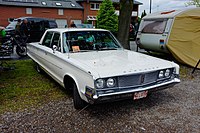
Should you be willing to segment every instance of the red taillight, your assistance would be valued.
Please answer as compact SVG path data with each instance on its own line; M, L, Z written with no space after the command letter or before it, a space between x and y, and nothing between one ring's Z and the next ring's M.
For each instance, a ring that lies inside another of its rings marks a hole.
M160 44L165 44L165 43L164 39L160 39Z

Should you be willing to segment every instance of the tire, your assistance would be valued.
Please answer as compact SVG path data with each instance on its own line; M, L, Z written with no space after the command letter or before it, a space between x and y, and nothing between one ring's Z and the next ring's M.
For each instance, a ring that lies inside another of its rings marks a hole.
M18 46L16 47L16 52L19 56L21 56L21 57L26 57L27 56L27 47L26 46L21 46L21 48ZM22 49L21 49L22 48Z
M81 109L86 106L86 102L83 100L81 98L78 91L76 84L74 82L73 87L73 96L74 108L77 109Z

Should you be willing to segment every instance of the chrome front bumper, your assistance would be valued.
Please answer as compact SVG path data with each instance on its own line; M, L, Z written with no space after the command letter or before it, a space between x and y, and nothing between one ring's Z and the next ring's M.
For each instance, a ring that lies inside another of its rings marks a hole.
M179 78L175 78L168 81L159 82L155 84L151 84L143 86L138 87L134 87L120 88L115 91L110 91L110 93L108 89L107 93L99 93L98 90L94 89L95 88L86 87L86 90L84 95L86 96L89 103L92 104L97 102L101 102L109 100L109 101L113 101L117 100L126 99L130 97L136 92L144 91L148 90L148 92L156 91L164 89L171 87L180 82L180 80Z

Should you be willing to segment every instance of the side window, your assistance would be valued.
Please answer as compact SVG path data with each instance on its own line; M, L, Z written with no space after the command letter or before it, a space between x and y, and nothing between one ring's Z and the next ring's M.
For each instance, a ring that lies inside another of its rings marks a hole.
M55 21L51 20L49 22L49 28L57 28L57 25Z
M153 21L155 20L151 20L149 21L144 21L144 26L142 30L142 33L149 33L160 34L164 33L167 22L166 20L159 20Z
M65 33L61 36L63 36L63 53L69 52L70 48L69 50L70 47L69 40L68 41L69 38L68 33Z
M61 52L61 47L60 38L60 34L58 33L54 33L51 46L52 48L54 44L55 45L56 45L58 49L57 50Z
M54 32L47 32L43 40L42 45L46 46L50 48L51 46L51 41L53 33Z

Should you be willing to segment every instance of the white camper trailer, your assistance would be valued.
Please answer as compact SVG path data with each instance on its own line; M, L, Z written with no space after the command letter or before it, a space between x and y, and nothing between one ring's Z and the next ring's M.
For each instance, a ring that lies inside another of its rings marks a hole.
M200 8L188 8L180 10L175 10L164 12L159 12L147 15L141 21L136 40L136 44L137 44L139 48L144 49L148 51L154 51L166 53L172 53L177 60L188 65L193 66L197 63L200 58Z

